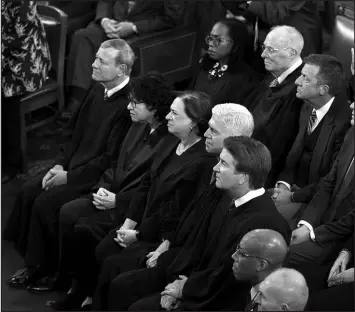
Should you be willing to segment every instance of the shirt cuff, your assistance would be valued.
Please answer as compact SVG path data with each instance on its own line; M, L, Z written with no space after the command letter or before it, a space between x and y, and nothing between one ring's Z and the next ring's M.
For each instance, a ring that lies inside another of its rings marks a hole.
M102 18L100 22L101 26L103 26L103 23L107 20L109 20L109 18Z
M276 184L276 188L278 183L279 185L279 183L284 185L289 189L287 190L291 191L291 187L290 184L286 183L288 182L282 181L277 181Z
M313 228L311 224L306 221L302 220L298 222L297 227L301 227L299 226L304 225L309 229L310 233L310 237L312 241L315 241L316 240Z

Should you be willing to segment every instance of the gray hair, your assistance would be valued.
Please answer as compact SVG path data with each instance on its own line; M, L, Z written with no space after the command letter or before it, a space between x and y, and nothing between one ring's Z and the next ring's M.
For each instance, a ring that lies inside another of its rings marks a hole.
M304 45L304 41L303 36L300 31L299 31L294 27L284 25L273 26L268 34L278 31L281 35L278 37L278 41L285 45L286 47L294 49L297 53L297 55L300 55L303 49Z
M126 75L130 75L135 59L135 55L132 49L128 43L125 40L121 39L110 39L112 40L107 40L102 43L100 47L104 49L108 48L112 48L116 50L117 50L116 63L116 65L125 64L127 68L125 73Z
M308 299L309 294L309 290L306 281L304 277L301 273L294 269L286 268L281 268L276 270L266 277L263 283L267 282L270 285L274 285L280 290L278 299L281 301L280 304L287 304L290 311L303 311Z
M212 116L216 116L220 122L221 121L227 129L231 131L230 136L246 136L251 137L254 129L254 120L252 115L247 108L239 104L231 103L225 103L223 104L219 104L213 107L212 112Z

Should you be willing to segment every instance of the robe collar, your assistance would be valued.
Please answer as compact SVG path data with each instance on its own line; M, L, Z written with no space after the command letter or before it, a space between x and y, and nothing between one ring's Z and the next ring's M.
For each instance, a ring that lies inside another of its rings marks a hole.
M252 190L251 190L247 193L241 197L233 201L236 208L252 200L253 199L262 195L265 193L265 189L263 188L258 188L260 189Z

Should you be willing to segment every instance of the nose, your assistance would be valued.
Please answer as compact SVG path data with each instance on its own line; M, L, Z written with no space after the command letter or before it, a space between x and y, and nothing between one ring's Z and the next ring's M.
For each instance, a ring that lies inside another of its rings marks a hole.
M352 102L350 106L350 109L354 110L354 102Z
M296 85L300 86L301 84L301 76L297 78L295 82Z
M261 56L262 58L266 58L267 54L266 50L265 48L262 52Z
M132 104L131 103L130 101L127 107L127 109L132 110L133 108Z
M231 257L234 261L237 261L238 259L238 253L236 252L234 252Z
M204 134L204 137L207 138L209 137L210 133L210 129L208 128Z
M220 162L217 163L219 164L217 164L213 167L213 171L218 172L219 170L219 166Z
M171 113L168 113L166 117L166 120L170 120L171 118Z
M97 68L98 66L96 64L96 58L92 64L93 69L94 68Z

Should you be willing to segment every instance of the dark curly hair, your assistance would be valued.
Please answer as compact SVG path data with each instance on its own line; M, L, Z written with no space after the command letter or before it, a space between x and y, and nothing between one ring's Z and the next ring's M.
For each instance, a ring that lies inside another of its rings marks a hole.
M176 92L177 96L184 102L185 110L186 115L194 122L196 122L198 130L197 133L201 138L208 128L208 123L212 115L212 108L213 106L211 101L211 97L207 94L203 92L197 91L185 91L181 92Z
M227 71L232 72L238 70L234 64L240 60L246 59L252 52L252 39L248 32L246 25L242 22L234 19L222 19L218 21L213 25L222 24L228 28L228 33L231 38L234 42L228 62L228 67ZM213 59L206 53L201 60L202 70L208 70L217 62Z
M144 102L150 111L156 110L154 117L159 121L163 121L170 110L170 106L175 98L176 97L173 88L160 73L156 72L150 72L141 77L136 77L131 79L129 84L130 94L135 100Z

